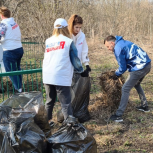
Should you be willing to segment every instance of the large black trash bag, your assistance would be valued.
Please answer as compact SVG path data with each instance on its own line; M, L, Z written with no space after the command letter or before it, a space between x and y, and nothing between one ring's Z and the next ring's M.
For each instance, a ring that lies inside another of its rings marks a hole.
M0 129L1 133L2 133L8 137L9 144L15 147L18 146L18 143L17 143L15 138L13 129L10 123L9 124L9 119L11 112L11 107L7 106L0 106Z
M72 101L71 104L72 102L73 112L75 114L73 114L77 119L78 117L79 122L82 123L83 123L87 121L91 119L89 118L91 118L89 113L88 108L90 97L90 90L91 86L90 79L89 77L81 77L80 74L74 74L73 79L72 86L72 90L71 94L73 98L73 94L75 95L73 99L72 97ZM60 123L64 121L64 117L61 110L57 113L57 121L60 122Z
M35 91L31 92L25 92L20 94L16 94L11 97L3 102L2 105L4 106L8 106L12 107L15 112L20 111L22 111L22 114L29 112L31 112L35 113L35 115L34 119L36 124L42 129L46 136L50 136L51 134L51 128L48 122L47 113L44 106L42 93L38 91Z
M64 125L54 134L49 138L46 140L49 142L48 145L48 153L77 153L75 152L82 153L97 153L97 147L95 139L92 136L81 124L77 124L72 126Z
M88 77L80 77L76 83L73 88L75 95L75 97L73 101L72 100L72 104L74 111L74 115L77 119L78 117L79 122L82 123L86 122L86 121L90 120L90 115L88 109L89 102L90 98L90 87L91 89L90 78Z
M19 146L20 152L29 153L46 153L46 143L47 145L45 135L42 130L38 127L39 126L35 124L33 119L31 118L29 118L29 119L22 123L19 130L16 134L17 137L19 142Z
M12 108L8 106L0 106L0 124L8 124L9 123L8 120L9 116L11 112Z
M14 147L10 146L10 143L9 143L7 134L0 130L0 153L16 153L13 148Z
M25 109L20 108L16 109L12 109L12 111L9 118L9 122L11 126L13 129L14 133L18 132L20 128L21 124L30 118L34 118L34 117L36 113L32 111L28 111Z

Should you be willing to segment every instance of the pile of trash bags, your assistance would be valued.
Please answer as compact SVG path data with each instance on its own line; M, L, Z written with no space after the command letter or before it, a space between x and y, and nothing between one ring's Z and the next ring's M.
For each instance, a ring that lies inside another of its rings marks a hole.
M56 153L71 153L75 152L84 153L97 153L97 148L95 140L85 128L81 124L77 123L75 125L71 125L63 124L61 128L53 135L51 133L51 128L48 122L47 115L43 101L43 97L41 92L27 92L29 93L24 92L24 93L14 95L5 101L1 103L0 108L0 152L3 153Z
M83 123L91 119L88 109L88 108L90 97L90 90L91 88L90 77L81 77L81 75L76 73L74 73L72 83L72 89L71 93L72 97L72 101L71 102L74 114L72 115L78 119L80 123ZM64 117L61 110L57 113L57 121L61 123L64 121Z

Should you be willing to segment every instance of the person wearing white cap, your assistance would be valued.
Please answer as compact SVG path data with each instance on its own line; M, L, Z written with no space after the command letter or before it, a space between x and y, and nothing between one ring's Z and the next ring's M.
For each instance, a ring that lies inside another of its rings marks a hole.
M73 73L74 69L79 73L80 73L84 74L82 65L77 55L77 50L73 42L70 38L70 34L67 27L68 25L66 20L61 18L60 18L55 21L54 26L53 35L49 38L47 39L45 43L46 47L44 55L43 66L43 82L45 87L46 93L46 100L45 107L47 111L49 123L52 124L52 120L51 122L53 109L56 100L56 96L57 96L61 104L62 108L62 112L65 120L71 116L73 119L73 112L71 104L71 86Z

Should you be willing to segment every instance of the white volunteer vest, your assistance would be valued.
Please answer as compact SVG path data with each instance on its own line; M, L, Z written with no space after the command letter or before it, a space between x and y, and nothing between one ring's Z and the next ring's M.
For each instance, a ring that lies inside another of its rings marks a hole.
M72 42L73 41L69 38L62 35L60 35L57 37L53 36L46 40L46 49L44 54L43 67L43 82L44 84L48 84L64 86L71 86L73 73L73 67L70 60L70 55L69 50L70 52L70 46Z
M21 39L21 34L20 29L18 25L14 20L13 18L6 18L8 19L4 19L0 22L6 24L7 28L6 33L4 37L5 38L2 38L1 42L3 50L4 51L9 50L13 50L19 48L23 47L22 46Z

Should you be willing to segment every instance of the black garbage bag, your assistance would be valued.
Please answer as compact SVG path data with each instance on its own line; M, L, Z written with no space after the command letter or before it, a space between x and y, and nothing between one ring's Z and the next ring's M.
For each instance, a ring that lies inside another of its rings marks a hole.
M80 74L74 74L73 78L72 87L72 91L73 89L72 96L73 97L73 93L74 91L74 97L73 99L72 97L72 103L71 101L72 105L74 114L73 114L77 119L78 117L79 122L82 123L86 122L87 121L91 119L89 118L91 118L89 113L88 108L90 97L90 90L91 86L90 79L89 77L81 77ZM64 117L61 110L57 113L57 121L61 123L62 122L64 121Z
M73 90L75 94L75 97L73 101L72 100L72 104L74 111L74 115L77 119L78 117L79 122L82 123L86 122L86 121L90 120L90 115L88 109L89 102L90 98L90 87L91 89L90 78L88 77L80 77L76 83L73 87Z
M34 115L34 120L37 125L42 129L46 136L50 136L51 134L51 128L48 122L47 113L44 106L42 93L38 91L35 91L31 92L25 92L20 94L16 94L11 97L3 102L1 105L4 106L9 106L13 108L14 112L19 113L21 112L22 115L17 119L20 124L28 118L29 118L29 116L25 117L25 114L28 115L27 112L31 112L36 115ZM22 119L25 118L25 120Z
M0 153L16 153L11 145L10 145L7 134L0 130Z
M11 126L13 129L14 133L17 133L19 131L21 124L30 118L35 118L33 117L37 114L33 111L31 111L21 108L15 108L17 109L12 109L12 111L9 118L9 122Z
M49 138L46 140L49 142L48 145L48 153L77 153L75 152L82 153L97 153L97 147L95 139L92 136L81 124L77 124L73 126L64 125L54 134Z
M28 153L32 152L30 153L46 153L46 143L47 145L45 135L42 130L38 127L39 126L35 124L33 119L31 118L30 118L24 122L20 125L20 129L19 130L16 134L17 137L19 142L19 148L20 152Z
M18 143L17 143L15 138L13 129L10 123L9 124L9 119L11 112L11 107L7 106L0 106L0 130L2 134L3 132L3 136L1 136L2 140L4 136L7 137L10 145L15 147L18 146ZM1 139L0 141L2 141Z
M8 106L0 106L0 124L8 124L9 123L8 120L9 116L11 112L12 108Z

